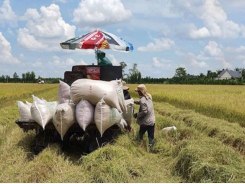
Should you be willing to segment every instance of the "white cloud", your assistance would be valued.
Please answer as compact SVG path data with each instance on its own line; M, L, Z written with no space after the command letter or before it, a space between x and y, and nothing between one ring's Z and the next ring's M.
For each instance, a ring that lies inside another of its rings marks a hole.
M45 50L48 46L41 42L37 41L35 37L34 36L30 34L29 30L25 28L21 29L19 29L18 32L18 36L17 40L19 44L26 48L30 50L41 50L41 49Z
M170 49L174 44L175 44L173 40L167 38L164 38L160 39L154 39L154 43L152 42L150 42L147 46L143 47L140 47L136 50L141 51L161 51Z
M18 59L13 56L12 55L11 50L11 46L10 42L8 42L2 34L2 32L0 32L0 49L1 47L0 52L0 62L14 64L18 64L21 62Z
M73 14L74 18L73 17L73 22L79 25L82 25L83 28L87 27L88 28L92 28L110 24L124 21L130 18L132 15L131 11L125 9L124 6L120 0L91 0L87 1L81 0L78 8L74 10Z
M110 59L110 61L111 61L113 66L120 66L120 64L118 60L116 59L114 55L110 54L109 57L113 59ZM109 58L108 57L108 59L109 59Z
M0 22L3 23L10 24L12 26L16 26L17 24L18 17L17 17L15 13L12 9L10 5L10 0L4 0L2 6L0 8Z
M209 41L208 45L204 48L204 52L208 55L210 56L219 57L223 55L223 54L220 48L218 48L218 44L217 43L213 41Z
M165 61L167 60L159 61L160 60L156 57L153 57L153 65L156 67L162 67L166 68L167 67L171 67L171 66L170 62L172 61Z
M192 26L192 28L189 32L189 37L196 39L201 38L213 37L224 38L228 38L226 37L233 38L238 37L241 31L241 27L239 25L232 21L228 20L227 14L226 13L222 8L218 0L195 1L191 1L175 0L177 1L172 1L173 5L174 8L181 12L186 19L194 17L200 19L202 22L204 26L203 27L199 26L201 28L196 28L196 26Z
M191 66L199 68L203 68L208 67L207 63L203 61L198 62L195 55L191 53L188 53L188 59L190 63Z
M62 18L60 13L59 6L54 4L49 5L51 6L45 7L43 5L40 9L40 13L35 9L28 9L23 17L21 17L21 20L26 21L26 28L20 28L18 32L19 33L18 38L19 43L26 48L33 50L37 50L42 49L51 50L55 49L60 48L58 43L63 39L66 39L75 35L75 26L70 25L66 23ZM29 43L27 42L32 41Z
M41 63L38 59L38 61L33 62L30 64L34 67L41 67L42 65L42 61Z

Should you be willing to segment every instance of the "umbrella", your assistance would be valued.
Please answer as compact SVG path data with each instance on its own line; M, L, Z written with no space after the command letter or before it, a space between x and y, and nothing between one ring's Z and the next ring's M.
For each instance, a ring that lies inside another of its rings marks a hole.
M61 43L60 44L63 49L72 49L70 50L79 49L96 49L94 50L103 49L110 49L118 51L125 51L123 52L133 51L133 45L120 37L117 36L111 33L105 32L106 31L95 30L95 31L88 33L84 35L75 37L67 40Z

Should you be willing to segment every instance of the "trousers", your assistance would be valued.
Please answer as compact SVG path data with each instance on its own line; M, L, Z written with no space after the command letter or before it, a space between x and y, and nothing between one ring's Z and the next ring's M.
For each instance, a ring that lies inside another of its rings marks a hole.
M142 140L143 138L143 136L147 130L148 136L149 145L152 146L154 145L154 134L155 124L153 125L140 125L139 134L139 139Z

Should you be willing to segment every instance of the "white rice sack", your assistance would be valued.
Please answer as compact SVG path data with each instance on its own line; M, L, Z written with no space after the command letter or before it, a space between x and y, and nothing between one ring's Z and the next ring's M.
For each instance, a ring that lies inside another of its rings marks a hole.
M73 102L76 104L82 99L86 99L87 100L94 105L95 105L103 98L106 103L107 104L112 107L117 108L119 112L122 112L120 107L117 93L115 88L115 84L111 82L105 81L96 80L88 79L78 79L72 83L70 91L70 95Z
M76 119L80 127L85 131L88 125L92 123L93 123L94 119L94 112L95 108L94 107L89 101L82 99L76 106L75 115L76 113Z
M31 106L27 104L26 104L21 101L17 101L19 112L20 116L19 120L22 121L27 121L32 120L31 111L30 112Z
M58 100L60 104L63 103L69 103L70 99L70 86L66 83L60 80L59 81L58 96Z
M75 106L74 104L62 103L57 106L53 117L53 123L56 129L60 135L62 140L64 136L70 127L74 124L75 120Z
M120 123L122 116L120 112L115 108L111 107L107 104L105 102L102 98L96 105L95 108L94 121L96 125L96 126L100 133L102 138L103 133L110 127L115 124Z
M33 95L33 102L31 108L31 113L32 119L36 121L39 125L43 127L44 130L45 128L45 127L52 119L52 114L51 114L49 109L45 100L41 100Z
M59 103L58 101L53 101L49 102L46 102L47 105L51 115L52 115L53 118L53 114L55 113L56 108Z
M129 126L130 124L131 126L133 116L134 106L134 101L132 97L131 99L125 100L126 109L124 110L122 115L125 120Z
M32 103L31 103L27 101L26 100L26 105L30 106L31 108Z
M123 90L122 86L123 88L122 80L113 80L110 82L114 83L116 90L117 94L120 107L122 111L124 111L126 107L124 98Z

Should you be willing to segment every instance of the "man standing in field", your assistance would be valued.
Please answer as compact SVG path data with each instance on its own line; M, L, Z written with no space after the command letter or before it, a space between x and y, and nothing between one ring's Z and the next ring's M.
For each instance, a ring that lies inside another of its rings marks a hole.
M139 112L134 114L134 118L137 118L137 124L141 125L140 126L139 133L139 139L142 140L145 133L147 130L149 143L150 152L152 152L153 147L154 143L154 138L155 120L154 109L153 105L152 98L151 94L147 93L147 90L145 85L143 84L141 84L134 90L139 93L138 94L140 99L139 101L134 101L134 103L140 105Z

